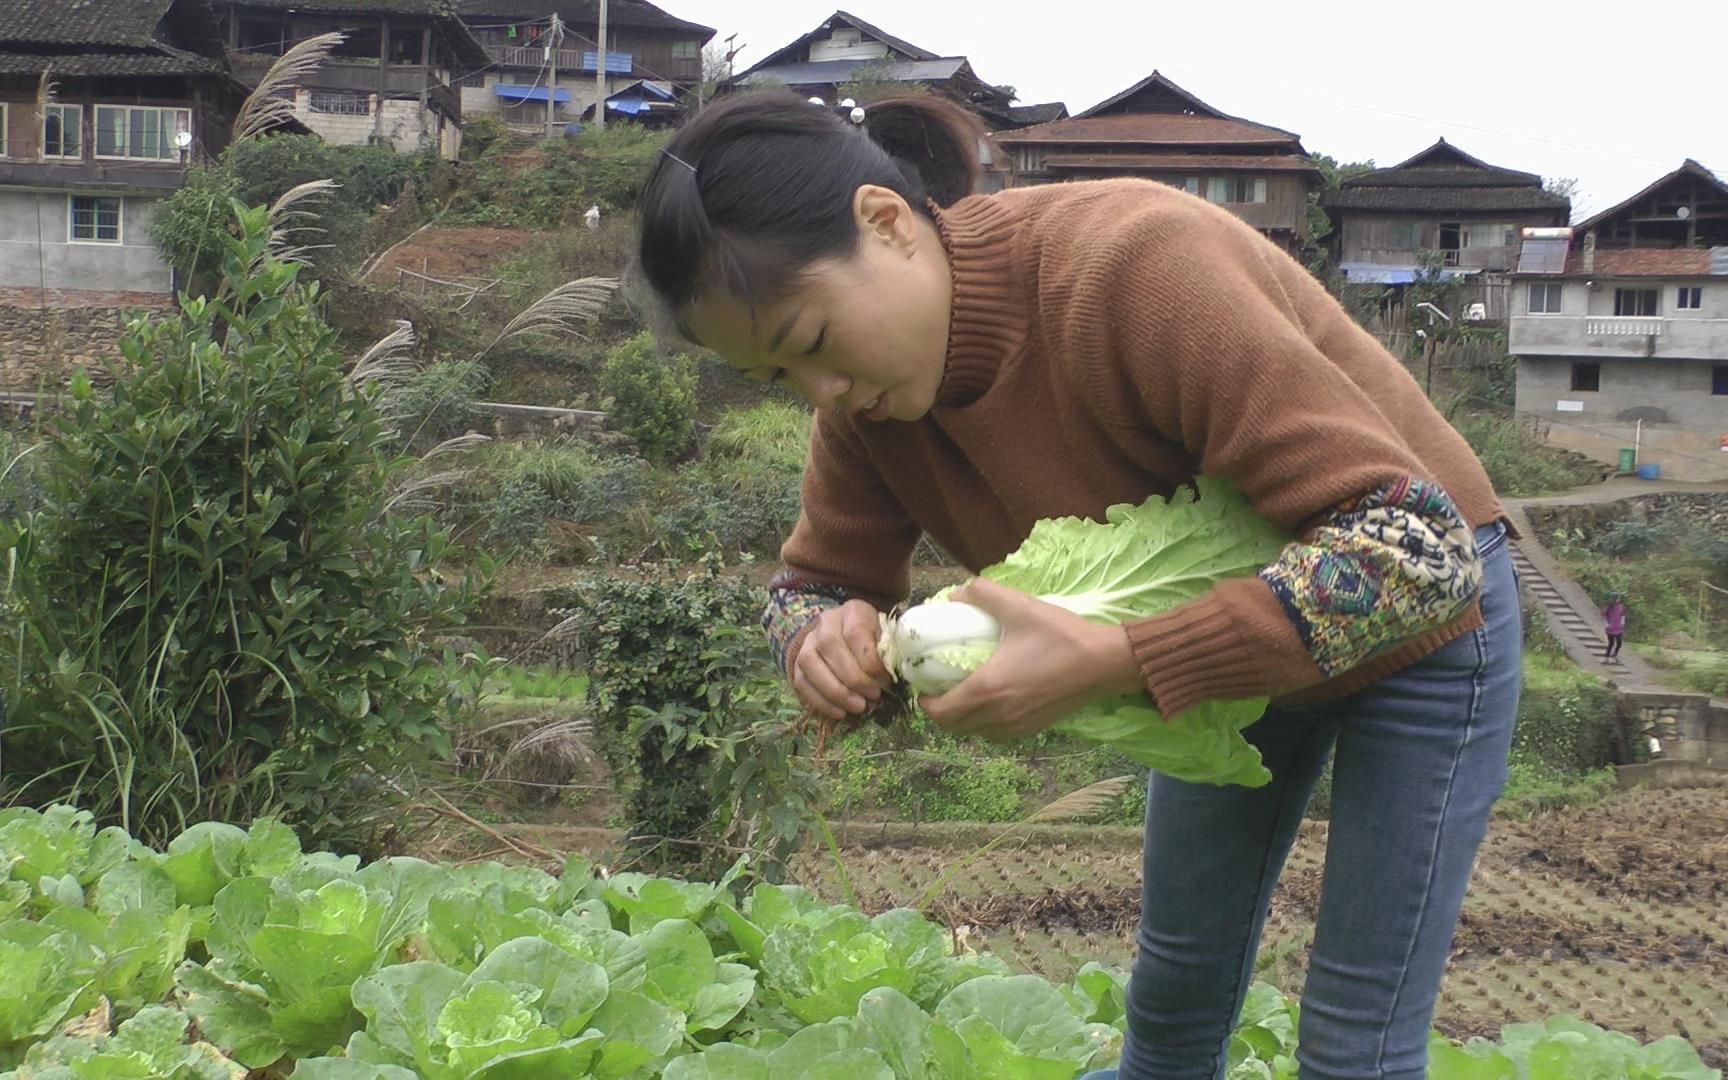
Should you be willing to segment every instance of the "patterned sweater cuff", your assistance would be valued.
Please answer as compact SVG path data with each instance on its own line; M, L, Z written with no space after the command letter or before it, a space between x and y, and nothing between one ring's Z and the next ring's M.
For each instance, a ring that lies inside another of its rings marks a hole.
M852 597L843 587L805 581L790 571L782 571L771 579L768 586L769 599L761 618L775 662L783 672L789 674L805 632L824 611L839 607Z
M1481 567L1472 531L1451 499L1437 484L1407 477L1327 514L1303 539L1286 547L1277 560L1258 575L1270 587L1323 677L1336 676L1412 638L1450 622L1468 609L1481 587Z

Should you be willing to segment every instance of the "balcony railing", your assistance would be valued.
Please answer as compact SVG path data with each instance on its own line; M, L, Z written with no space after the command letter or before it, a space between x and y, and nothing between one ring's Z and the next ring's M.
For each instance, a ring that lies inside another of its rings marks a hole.
M547 50L541 46L496 46L487 48L494 61L504 66L539 68L547 63ZM557 67L562 71L591 73L595 71L596 55L593 49L583 50L559 49L555 51ZM606 70L608 74L627 76L633 71L633 58L631 53L608 50L606 56Z
M1586 322L1586 335L1591 337L1604 336L1658 336L1662 334L1665 320L1660 317L1587 317Z

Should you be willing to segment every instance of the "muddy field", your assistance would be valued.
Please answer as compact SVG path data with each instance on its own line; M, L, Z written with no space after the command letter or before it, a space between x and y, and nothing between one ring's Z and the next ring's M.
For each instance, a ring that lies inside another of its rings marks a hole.
M1485 846L1455 945L1437 1022L1455 1037L1496 1032L1503 1023L1568 1013L1648 1039L1671 1033L1687 1037L1717 1067L1728 1059L1728 791L1639 791L1619 795L1598 807L1524 821L1498 820ZM971 925L1010 963L1062 979L1089 960L1126 965L1138 908L1138 856L1132 833L1100 829L1097 841L1009 842L954 873L933 908L949 925ZM1276 896L1260 958L1263 976L1297 992L1319 892L1326 827L1317 823L1304 830ZM862 905L873 910L913 902L973 844L900 837L889 843L855 844L844 851L845 866ZM797 874L829 898L840 895L830 860L812 855L799 864Z

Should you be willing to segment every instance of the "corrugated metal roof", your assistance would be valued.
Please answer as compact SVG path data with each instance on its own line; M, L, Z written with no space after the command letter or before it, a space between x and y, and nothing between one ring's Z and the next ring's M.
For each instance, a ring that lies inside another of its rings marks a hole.
M1080 144L1099 143L1153 145L1190 145L1221 144L1301 147L1298 138L1290 133L1238 119L1178 114L1117 114L1087 118L1074 117L1001 134L997 139L1004 144Z

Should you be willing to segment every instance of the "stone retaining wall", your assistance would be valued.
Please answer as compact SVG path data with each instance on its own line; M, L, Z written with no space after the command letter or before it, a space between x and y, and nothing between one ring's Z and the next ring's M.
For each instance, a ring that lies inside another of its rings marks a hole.
M82 367L98 376L106 361L118 358L117 342L129 318L140 310L164 310L173 305L173 298L160 293L0 288L0 390L30 392L64 385L74 371Z

